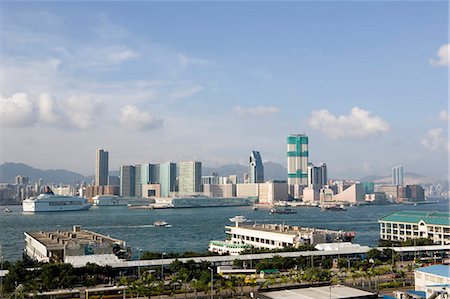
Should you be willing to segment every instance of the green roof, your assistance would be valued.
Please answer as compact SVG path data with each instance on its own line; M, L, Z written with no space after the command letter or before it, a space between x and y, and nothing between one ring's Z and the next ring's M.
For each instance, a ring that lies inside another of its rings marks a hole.
M418 224L422 220L427 224L450 226L450 213L446 212L426 211L398 211L400 212L395 212L381 218L379 221L397 222L406 223L411 223Z

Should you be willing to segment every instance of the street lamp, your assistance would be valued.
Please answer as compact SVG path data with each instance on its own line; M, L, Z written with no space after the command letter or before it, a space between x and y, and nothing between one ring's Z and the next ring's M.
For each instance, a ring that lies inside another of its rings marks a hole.
M137 247L138 251L138 278L140 278L140 253L142 249L138 248Z
M164 251L161 255L161 278L164 283L164 269L163 260L165 254L166 256L166 254Z
M208 267L208 268L211 272L211 289L210 298L213 299L213 281L214 283L213 278L213 269L212 267Z

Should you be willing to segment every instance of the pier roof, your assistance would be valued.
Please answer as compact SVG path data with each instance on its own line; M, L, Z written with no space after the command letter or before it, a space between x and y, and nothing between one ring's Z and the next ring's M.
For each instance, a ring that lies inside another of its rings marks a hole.
M378 221L383 222L394 222L411 223L418 224L421 220L428 224L450 226L450 213L446 212L426 211L398 211L400 212L395 212L383 217Z

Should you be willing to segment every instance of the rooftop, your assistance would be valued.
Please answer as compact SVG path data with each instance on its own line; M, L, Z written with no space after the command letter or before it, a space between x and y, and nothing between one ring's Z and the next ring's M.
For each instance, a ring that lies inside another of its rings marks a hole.
M124 241L113 238L100 234L86 230L82 230L80 226L74 226L72 231L62 231L46 232L42 231L34 232L25 232L25 234L30 236L45 246L50 250L59 249L64 249L64 245L81 244L109 244L118 243L122 245L124 244Z
M279 291L266 292L257 294L262 298L281 299L327 299L331 298L335 299L340 298L377 298L377 295L369 292L360 290L358 289L340 285L334 285L330 286L312 287L306 288L294 289L290 289Z
M418 224L422 219L425 223L430 224L439 225L450 226L450 213L446 212L426 211L398 211L400 212L395 212L381 218L379 221L399 222L406 223L413 223Z
M246 229L267 232L276 233L295 236L296 235L315 232L335 234L354 234L354 232L335 231L333 230L314 228L294 226L281 224L245 224L241 223L238 227L232 226L228 226L225 228L232 229Z
M419 268L414 271L416 271L430 274L434 275L439 276L450 278L450 266L441 264L437 265L435 265Z

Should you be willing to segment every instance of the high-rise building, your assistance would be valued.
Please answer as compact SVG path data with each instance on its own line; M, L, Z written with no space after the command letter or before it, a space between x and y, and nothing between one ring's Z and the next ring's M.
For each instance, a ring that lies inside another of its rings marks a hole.
M322 162L319 166L320 170L320 179L321 179L320 183L322 187L326 185L328 185L327 168L327 167L326 163Z
M170 193L170 192L174 192L177 190L176 187L176 179L177 173L176 175L177 168L176 170L176 165L177 164L168 162L166 163L161 163L159 166L159 177L158 181L160 185L160 193L161 197L169 197Z
M288 182L288 188L289 194L295 198L300 198L300 193L304 186L307 186L308 182L308 175L307 171L308 163L308 137L304 134L290 134L287 138L287 160Z
M109 172L108 166L108 162L109 156L108 152L102 149L98 149L96 152L96 156L95 177L95 185L97 186L101 186L108 185L108 170Z
M399 165L401 166L396 166L392 168L392 184L395 186L403 186L403 166Z
M261 157L259 151L252 151L250 156L249 159L249 178L248 176L249 183L263 183L264 181L264 168Z
M134 197L135 195L135 167L133 166L127 165L123 165L121 166L120 167L120 196L125 197Z
M134 178L135 176L135 186L134 188L136 197L142 198L142 189L141 172L142 168L141 165L135 165L134 167L135 173Z
M159 171L160 165L158 164L153 164L147 163L141 165L141 183L144 184L155 184L159 183Z
M179 162L179 195L186 196L190 196L195 195L202 192L201 183L202 170L202 166L201 162L191 161L187 162Z
M308 187L312 187L320 189L321 188L326 185L327 185L327 171L326 164L321 162L320 166L314 166L313 163L308 163L308 168L307 172L308 176L308 180L307 183Z

